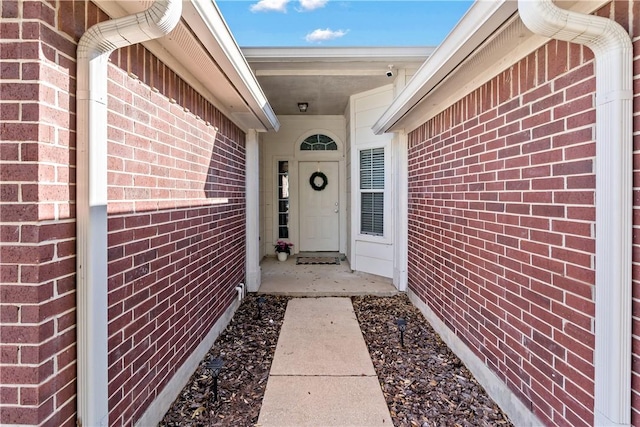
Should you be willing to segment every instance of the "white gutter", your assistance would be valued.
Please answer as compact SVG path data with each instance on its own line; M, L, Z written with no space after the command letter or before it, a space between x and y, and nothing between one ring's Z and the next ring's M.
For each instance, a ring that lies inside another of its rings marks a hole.
M493 1L476 1L462 18L456 26L420 68L402 91L372 127L373 132L378 135L388 132L393 126L410 112L418 103L462 62L470 55L510 17L517 11L517 3L510 0L495 0Z
M108 372L107 261L107 75L109 55L116 49L168 34L180 20L182 8L182 0L157 0L150 8L143 12L93 25L80 39L77 50L77 183L77 276L78 398L78 424L86 426L106 426L108 422Z
M521 19L532 32L548 37L585 45L594 51L596 67L596 260L595 311L595 425L631 425L631 303L632 217L632 45L628 33L618 24L610 19L577 13L558 8L551 0L518 0Z

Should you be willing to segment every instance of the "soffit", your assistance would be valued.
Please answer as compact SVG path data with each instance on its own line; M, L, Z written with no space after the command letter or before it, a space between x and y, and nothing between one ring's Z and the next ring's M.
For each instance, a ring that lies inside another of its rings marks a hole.
M170 67L183 79L197 90L225 115L243 129L278 130L279 124L268 102L224 22L219 15L213 2L193 3L201 0L183 1L182 19L170 34L161 38L143 43L145 47ZM116 18L144 10L152 4L153 0L129 0L125 1L97 0L96 4L112 18Z
M398 70L405 70L410 74L414 73L434 49L430 47L399 47L395 48L379 47L353 47L325 48L321 47L287 48L266 48L248 47L242 49L244 55L274 110L277 115L340 115L344 114L350 96L392 83L398 75ZM307 113L299 113L297 102L306 102L310 105ZM388 66L393 65L394 77L387 77Z

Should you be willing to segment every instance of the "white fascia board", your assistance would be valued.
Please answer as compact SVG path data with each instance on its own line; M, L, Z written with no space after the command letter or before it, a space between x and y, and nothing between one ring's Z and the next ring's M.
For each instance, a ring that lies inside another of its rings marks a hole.
M295 76L379 76L382 74L379 65L377 68L367 69L289 69L278 69L256 70L255 75L260 77Z
M338 61L342 60L347 61L360 60L364 59L373 61L404 60L414 61L418 59L427 57L434 52L435 47L429 46L421 46L417 47L242 47L243 55L252 62L270 62L274 60L294 61L307 62L311 59L334 61Z
M372 128L375 134L380 134L390 131L398 130L396 124L402 119L441 81L469 56L511 16L517 12L517 2L512 0L505 0L487 1L477 0L471 7L442 43L423 64L401 93L396 98Z
M229 80L237 89L251 110L258 116L266 131L279 129L280 124L275 114L236 42L219 9L214 1L192 0L184 5L183 17L199 40L209 51Z

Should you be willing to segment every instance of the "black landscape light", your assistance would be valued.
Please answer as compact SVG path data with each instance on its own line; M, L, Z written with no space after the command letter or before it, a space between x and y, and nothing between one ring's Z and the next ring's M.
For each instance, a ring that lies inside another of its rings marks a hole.
M404 333L406 329L406 322L404 318L398 318L397 321L398 330L400 331L400 338L401 346L404 347L404 338L403 340Z
M261 319L261 311L264 305L265 301L266 301L264 297L259 297L257 300L258 306L257 319Z
M214 401L218 401L218 377L223 366L223 358L216 358L208 363L207 368L211 370L213 375L214 381Z

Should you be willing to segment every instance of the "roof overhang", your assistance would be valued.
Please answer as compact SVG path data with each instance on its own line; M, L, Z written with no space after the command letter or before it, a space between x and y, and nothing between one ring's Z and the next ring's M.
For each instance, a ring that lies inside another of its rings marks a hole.
M225 115L246 132L249 128L264 131L279 130L279 122L257 80L234 39L220 11L214 1L196 0L184 1L182 19L170 34L162 38L143 43L146 48L175 71L182 78L197 90ZM96 0L96 4L110 16L114 18L138 12L147 8L150 2L145 0L114 1L110 0Z
M410 132L460 99L473 91L533 51L546 43L548 39L535 35L524 26L517 12L517 0L502 0L490 1L476 0L443 42L422 65L414 76L372 127L374 134L399 131ZM584 13L592 13L608 1L605 0L557 1L562 8Z
M350 96L392 83L399 72L413 74L432 52L434 47L421 47L245 47L241 49L278 115L298 115L297 102L306 102L310 105L305 115L343 115ZM390 65L393 73L389 75Z

